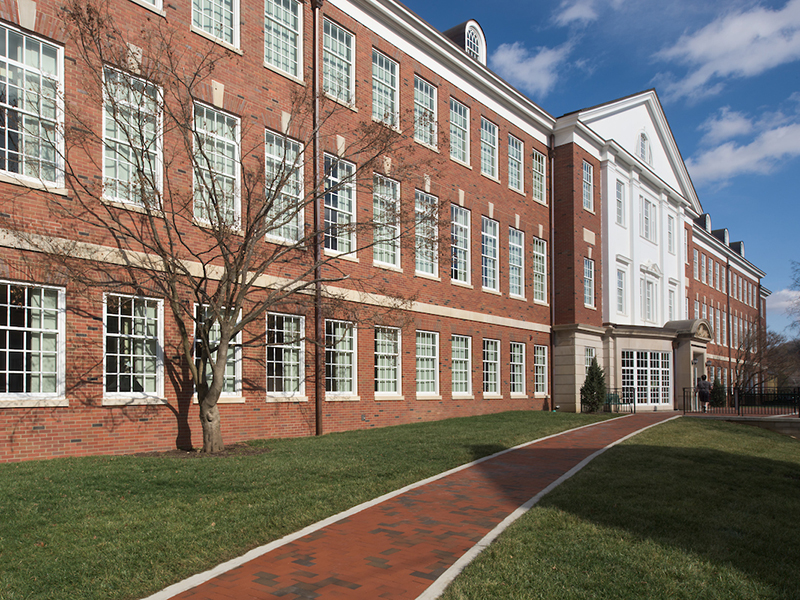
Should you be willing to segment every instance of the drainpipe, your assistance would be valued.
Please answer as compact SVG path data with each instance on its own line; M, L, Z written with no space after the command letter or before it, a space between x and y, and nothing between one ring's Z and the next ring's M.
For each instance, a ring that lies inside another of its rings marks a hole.
M322 308L322 274L321 270L323 255L323 228L324 224L323 199L321 195L323 170L321 166L320 134L319 130L320 120L320 87L319 83L321 74L321 11L324 0L313 0L313 16L314 44L312 69L313 119L313 174L315 195L314 202L314 256L315 266L314 270L315 284L314 315L315 337L315 432L318 436L323 434L323 410L325 390L325 348L324 344L325 336Z
M555 267L554 204L555 200L554 189L554 161L555 139L554 134L549 135L550 163L550 191L549 214L549 240L550 254L549 287L550 321L550 354L548 364L548 375L550 398L550 411L555 409L553 372L554 374L553 360L555 341L555 333L553 327L555 323L554 312L554 277Z
M728 379L727 384L728 394L730 391L730 383L733 376L732 359L732 350L730 342L733 338L731 327L732 322L731 311L731 306L730 291L731 287L730 266L730 261L729 257L726 257L726 306L727 310L726 321L726 340L723 341L726 343L728 354Z

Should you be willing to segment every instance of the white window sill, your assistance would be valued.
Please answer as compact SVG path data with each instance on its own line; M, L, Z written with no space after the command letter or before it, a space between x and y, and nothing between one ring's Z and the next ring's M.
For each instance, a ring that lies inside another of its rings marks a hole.
M442 396L438 394L422 393L416 393L416 399L420 401L433 401L442 400Z
M201 29L197 29L193 24L190 28L191 31L235 53L243 56L242 50L235 46Z
M265 62L263 64L264 68L265 68L294 82L301 85L305 86L305 82L302 78L287 72L275 66Z
M454 285L470 289L474 289L471 283L464 282L457 280L451 279L451 284Z
M486 293L488 293L499 296L502 296L502 294L499 290L483 287L482 286L482 291Z
M404 273L403 272L402 268L391 264L373 261L373 266L379 268L400 273Z
M452 156L452 153L450 157L453 162L454 162L468 169L472 170L472 167L470 163L464 162L459 159Z
M423 272L415 271L415 276L418 277L435 281L441 281L440 277L436 275Z
M112 407L137 406L152 406L168 404L166 398L151 396L146 397L128 396L122 396L116 397L104 397L102 401L102 405Z
M2 172L0 175L0 183L6 183L20 186L31 189L40 190L64 196L69 196L69 189L58 187L54 184L45 183L37 179L28 178L23 175L18 176L7 172Z
M218 404L242 404L246 402L246 400L243 396L239 395L222 395L218 400ZM199 404L199 401L195 393L193 396L193 404Z
M509 298L515 300L521 301L523 302L527 302L527 300L525 296L521 296L512 294L509 294Z
M372 121L377 124L384 126L399 134L403 134L401 128L395 123L399 122L399 116L395 114L394 123L378 118L373 115L372 117Z
M304 395L279 396L271 395L267 395L266 400L267 403L291 403L306 402L308 401L308 397Z
M481 175L486 178L497 183L501 183L500 180L497 176L481 171Z
M528 397L527 393L511 393L509 398L521 400L524 399L528 399Z
M352 262L359 263L359 259L355 253L355 251L345 253L341 253L330 249L324 249L324 255L328 257L335 258Z
M454 400L474 400L476 397L472 394L452 394L453 401Z
M299 240L293 240L276 236L265 234L265 240L266 242L284 246L289 247L295 246L299 244Z
M138 5L143 7L156 14L162 17L166 17L166 13L164 12L163 7L159 8L150 4L143 0L130 0Z
M548 206L547 201L545 200L541 200L534 198L533 197L534 202L535 202L540 205L544 206Z
M483 396L484 399L502 399L503 395L502 394L494 393L484 393Z
M416 143L434 152L439 153L441 153L440 152L437 146L429 144L425 142L420 140L415 137L414 140Z
M357 402L361 400L360 396L354 395L341 395L326 393L325 401L334 402Z
M375 393L374 398L375 401L400 401L405 399L404 395L389 394L385 394Z
M26 398L20 397L14 398L4 397L0 394L0 410L4 408L39 408L62 407L68 407L69 403L68 399L64 397L48 398Z
M547 301L535 300L534 299L534 304L536 305L545 306L549 306L549 304Z
M510 191L514 192L523 196L526 196L524 189L522 190L515 188L509 185L508 188Z
M142 214L148 214L148 209L144 206L135 203L113 198L102 196L102 202L109 206Z
M355 105L355 93L350 94L353 99L350 103L337 97L326 91L323 92L324 97L354 112L355 113L359 113L358 109Z

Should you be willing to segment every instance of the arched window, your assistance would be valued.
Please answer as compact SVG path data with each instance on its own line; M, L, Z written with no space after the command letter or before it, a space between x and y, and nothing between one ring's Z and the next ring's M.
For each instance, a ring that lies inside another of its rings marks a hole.
M645 162L649 162L648 159L649 148L648 139L645 133L641 133L639 137L638 144L637 153L640 158Z
M474 27L470 26L467 30L466 35L466 50L469 55L477 60L481 61L481 46L480 37L477 31Z

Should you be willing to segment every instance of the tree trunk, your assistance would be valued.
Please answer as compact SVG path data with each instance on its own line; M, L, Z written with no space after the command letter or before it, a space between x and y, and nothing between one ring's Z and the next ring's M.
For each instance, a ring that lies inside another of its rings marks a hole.
M208 407L207 402L200 402L200 417L203 435L203 452L210 453L218 452L224 450L223 440L221 431L220 416L218 406L215 401L212 406Z

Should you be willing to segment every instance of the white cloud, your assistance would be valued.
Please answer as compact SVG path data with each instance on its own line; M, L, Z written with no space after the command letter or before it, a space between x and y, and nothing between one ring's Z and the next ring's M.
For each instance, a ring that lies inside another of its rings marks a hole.
M568 42L556 48L538 47L531 51L518 41L511 44L501 44L491 56L489 61L492 69L511 83L534 96L543 97L555 86L558 77L558 73L568 57L573 47L573 42Z
M740 112L732 111L727 106L720 109L718 116L711 117L701 124L698 129L706 132L701 142L705 144L716 144L739 136L748 134L753 130L754 126L752 120Z
M575 24L584 25L597 19L598 15L595 9L595 0L575 0L571 1L563 1L555 12L553 19L557 25L564 26Z
M763 130L749 143L741 145L731 141L710 148L687 160L686 164L695 182L720 182L742 174L765 174L771 172L783 161L800 156L800 123L792 123Z
M784 289L773 293L767 298L767 308L768 314L785 315L792 304L800 301L800 291L788 289Z
M664 85L664 97L671 99L684 97L694 99L717 93L723 88L722 79L734 77L752 77L778 66L800 59L800 0L790 0L782 9L773 10L759 6L747 11L733 12L722 16L696 32L682 35L675 44L656 53L656 59L677 63L689 67L689 72L684 78L676 80L671 74L663 74L656 79Z

